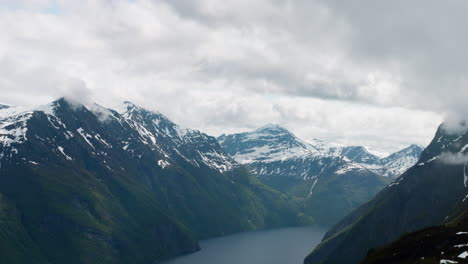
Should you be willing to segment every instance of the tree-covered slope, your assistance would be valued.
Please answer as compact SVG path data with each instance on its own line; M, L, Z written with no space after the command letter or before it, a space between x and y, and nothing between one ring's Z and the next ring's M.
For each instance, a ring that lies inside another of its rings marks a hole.
M160 260L198 250L198 239L258 228L299 224L297 212L291 205L289 198L261 184L242 167L223 152L215 139L198 131L181 128L160 114L151 112L128 103L118 112L95 105L80 105L61 99L46 106L33 109L6 108L0 111L0 250L2 263L154 263Z

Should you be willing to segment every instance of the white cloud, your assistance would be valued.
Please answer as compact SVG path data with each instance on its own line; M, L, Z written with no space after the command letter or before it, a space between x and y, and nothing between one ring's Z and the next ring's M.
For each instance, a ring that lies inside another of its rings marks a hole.
M440 161L446 164L453 165L459 165L468 163L468 155L463 153L451 153L445 152L440 155Z
M348 144L364 144L380 150L392 151L411 143L427 145L444 113L456 113L461 119L468 111L465 101L468 95L465 77L468 52L461 48L467 45L468 38L457 30L468 22L462 11L465 4L452 1L435 3L394 1L378 6L370 0L358 5L339 1L279 0L237 1L191 0L114 0L54 1L40 0L28 1L0 0L0 27L4 29L0 37L0 101L11 104L30 104L45 103L61 95L76 94L77 84L90 90L82 96L108 106L127 100L161 111L179 123L215 134L251 129L270 122L280 123L305 138L319 137ZM444 8L451 10L450 15L440 16Z

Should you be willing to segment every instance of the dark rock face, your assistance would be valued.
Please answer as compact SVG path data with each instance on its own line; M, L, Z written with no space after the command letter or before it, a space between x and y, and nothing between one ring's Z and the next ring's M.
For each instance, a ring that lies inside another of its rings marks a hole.
M181 128L160 114L148 111L127 102L119 112L94 105L75 105L61 99L43 107L19 111L12 107L0 111L0 216L8 220L0 222L0 230L5 236L0 241L0 247L2 263L149 263L198 250L197 239L258 228L298 224L297 213L290 203L289 198L262 185L239 164L225 154L215 139L198 131Z
M447 156L465 154L468 141L468 134L458 135L449 134L441 127L437 132L434 139L421 156L419 162L378 194L372 200L350 214L342 220L328 232L320 245L306 258L305 263L359 263L366 255L369 249L381 247L388 243L397 239L403 234L443 223L463 200L467 193L465 177L465 163L447 161Z

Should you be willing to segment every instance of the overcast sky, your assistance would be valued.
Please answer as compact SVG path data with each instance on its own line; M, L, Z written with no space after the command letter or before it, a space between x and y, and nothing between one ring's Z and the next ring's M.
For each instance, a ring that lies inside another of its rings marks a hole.
M391 152L412 143L427 145L445 116L465 116L468 111L467 68L468 64L467 1L454 0L436 1L419 0L409 1L270 0L54 0L0 0L0 102L15 105L44 104L62 95L89 99L111 108L124 99L163 113L181 125L202 130L212 135L248 130L270 123L279 123L304 139L319 138L343 144L364 145L385 152Z

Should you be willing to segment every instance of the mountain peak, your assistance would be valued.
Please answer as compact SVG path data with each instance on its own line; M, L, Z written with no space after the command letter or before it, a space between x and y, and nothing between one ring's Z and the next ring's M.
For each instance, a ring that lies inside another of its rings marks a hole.
M124 101L114 109L120 114L124 114L129 112L135 109L140 108L131 102L129 101Z
M407 147L395 153L417 153L418 156L423 152L425 148L422 146L418 144L412 144Z
M3 109L10 108L11 106L6 105L2 104L0 104L0 110Z
M139 108L138 106L133 103L129 101L124 101L123 104L123 106L127 108L128 109Z
M118 113L127 118L137 117L141 118L144 114L148 113L152 113L152 111L150 111L138 106L133 103L129 101L124 101L122 104L118 105L115 109Z
M139 114L145 113L150 114L155 114L163 117L166 119L167 119L163 114L158 111L150 110L148 109L135 104L129 101L124 101L124 102L117 106L115 109L119 114L124 115L132 114L135 112L139 112Z
M421 145L419 144L413 144L409 145L406 149L423 149L425 148Z
M62 98L45 105L24 107L25 106L11 106L0 104L0 111L1 109L0 119L5 118L13 118L16 116L21 115L19 116L27 115L29 116L32 112L37 111L44 112L45 114L54 115L56 108L61 105L61 103L63 99Z
M225 151L229 154L236 160L242 163L246 163L256 161L272 161L285 160L291 158L306 157L318 155L319 151L315 147L296 137L293 133L277 124L270 123L253 131L236 134L224 135L218 138L220 144L224 147Z
M290 132L287 129L275 123L269 123L255 130L256 131L263 131L267 130L272 131L281 131Z

